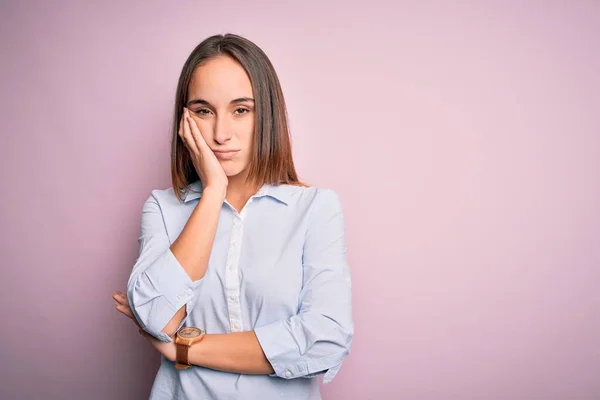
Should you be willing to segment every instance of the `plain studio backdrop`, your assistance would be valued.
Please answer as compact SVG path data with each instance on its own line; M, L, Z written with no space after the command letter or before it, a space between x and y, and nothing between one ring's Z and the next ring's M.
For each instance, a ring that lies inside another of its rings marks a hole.
M600 95L600 2L590 1L320 1L173 1L5 1L0 4L1 249L0 290L0 399L146 399L160 359L128 319L115 310L110 293L124 288L137 254L142 204L152 189L169 187L170 124L177 78L187 56L202 39L217 33L237 33L255 42L269 55L278 73L287 99L296 164L301 177L313 185L333 188L341 195L345 210L349 261L352 268L355 333L353 349L333 383L323 386L324 399L489 400L600 399Z

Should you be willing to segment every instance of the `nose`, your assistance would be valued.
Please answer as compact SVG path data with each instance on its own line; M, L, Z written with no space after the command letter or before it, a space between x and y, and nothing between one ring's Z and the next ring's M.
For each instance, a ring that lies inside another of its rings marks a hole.
M220 144L224 144L231 139L232 135L233 135L232 131L232 127L227 116L222 116L216 120L214 128L214 141Z

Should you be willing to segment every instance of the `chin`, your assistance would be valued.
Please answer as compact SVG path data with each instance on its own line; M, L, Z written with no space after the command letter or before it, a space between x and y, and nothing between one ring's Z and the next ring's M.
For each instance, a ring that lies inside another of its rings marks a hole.
M231 165L225 165L221 164L227 177L231 177L236 176L243 172L245 168L241 167L240 166L235 164Z

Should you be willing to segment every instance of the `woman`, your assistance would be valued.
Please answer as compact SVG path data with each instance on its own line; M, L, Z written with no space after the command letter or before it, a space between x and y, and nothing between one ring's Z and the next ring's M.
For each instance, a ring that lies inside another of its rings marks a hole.
M307 186L299 181L293 163L285 103L277 76L267 56L255 44L236 34L210 36L195 48L184 65L177 87L171 156L172 188L153 191L144 204L141 221L140 252L129 278L126 295L115 291L113 295L118 310L132 319L146 338L163 356L151 393L151 399L321 399L316 376L323 375L324 384L333 379L350 349L353 333L350 272L347 264L342 205L334 190ZM176 350L175 337L181 327L197 327L207 333L187 351L187 362L193 366L184 370Z

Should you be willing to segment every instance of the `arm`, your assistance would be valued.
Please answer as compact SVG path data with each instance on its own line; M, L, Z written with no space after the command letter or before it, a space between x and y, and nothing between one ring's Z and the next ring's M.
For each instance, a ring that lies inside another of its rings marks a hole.
M284 378L311 377L324 373L324 383L330 382L338 371L344 358L349 352L353 336L353 324L351 312L351 287L350 272L346 260L343 213L339 199L335 192L329 190L321 193L315 201L305 243L303 264L304 270L304 281L300 297L301 303L298 315L246 332L208 335L197 345L191 347L189 357L190 363L214 369L239 373L270 374Z
M171 336L184 322L193 301L193 283L203 277L206 271L217 227L223 199L221 193L205 188L199 201L178 238L171 246L165 227L161 210L154 196L150 196L144 204L141 223L140 250L139 256L134 266L127 285L127 296L133 314L144 330L164 342L172 341Z
M202 341L197 345L190 347L188 358L190 363L208 368L229 372L244 374L272 374L274 371L264 354L255 334L253 330L252 331L238 332L219 334L206 334Z

